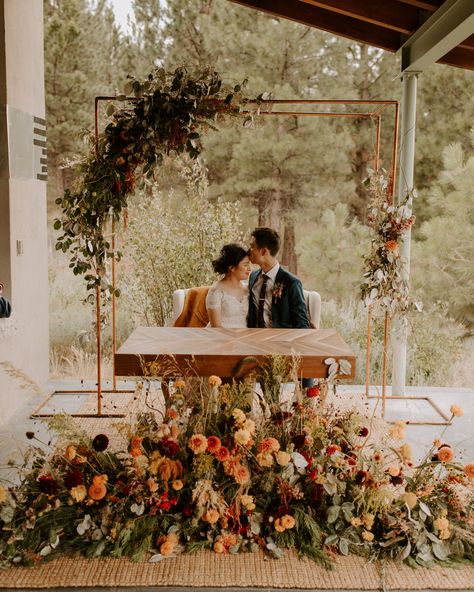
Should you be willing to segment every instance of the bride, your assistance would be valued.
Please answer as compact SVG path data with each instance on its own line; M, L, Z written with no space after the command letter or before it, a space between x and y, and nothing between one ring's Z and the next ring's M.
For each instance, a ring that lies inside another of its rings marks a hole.
M251 271L251 265L248 251L239 245L232 243L223 246L218 258L211 262L215 272L224 276L214 283L209 290L206 300L206 306L211 327L242 328L247 328L248 300L248 286L247 282Z

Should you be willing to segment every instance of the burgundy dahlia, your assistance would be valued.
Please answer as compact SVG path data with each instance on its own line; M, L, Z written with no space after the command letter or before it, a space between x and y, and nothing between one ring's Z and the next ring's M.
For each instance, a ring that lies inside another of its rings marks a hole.
M54 495L58 490L58 483L50 473L45 475L41 475L38 479L38 484L40 491L48 495Z
M74 469L68 472L64 478L64 484L66 489L70 490L74 487L76 487L83 484L83 475L79 469Z
M179 453L180 449L179 445L177 441L171 438L164 437L158 444L158 449L161 454L170 458L174 457Z
M92 446L97 452L101 452L106 450L109 444L109 438L104 434L100 434L96 435L92 442Z

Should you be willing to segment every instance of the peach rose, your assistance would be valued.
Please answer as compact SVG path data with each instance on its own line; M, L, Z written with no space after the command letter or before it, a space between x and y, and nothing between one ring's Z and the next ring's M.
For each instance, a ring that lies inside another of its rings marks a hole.
M438 450L437 454L438 460L439 460L444 463L449 462L454 458L454 454L452 449L450 446L444 445Z
M292 529L295 525L295 520L293 516L286 514L281 517L280 521L282 526L286 529Z
M220 541L216 541L213 546L214 552L218 554L223 554L226 550L224 544Z
M209 509L203 514L202 519L212 525L216 523L219 519L219 512L215 509Z
M73 461L76 456L77 455L76 448L72 445L71 445L66 448L65 457L68 461Z
M208 445L207 439L204 435L200 434L195 434L188 440L188 447L196 454L202 453L206 452Z
M208 379L208 384L211 386L215 387L219 387L222 383L222 382L221 378L215 375L211 375Z
M249 482L250 480L250 473L248 469L243 465L237 465L234 470L234 476L235 480L238 484L243 485Z
M147 485L149 489L150 492L153 493L157 491L158 489L158 485L153 478L149 478L147 481Z
M280 466L284 467L288 465L291 459L291 458L290 454L284 451L278 451L275 456L277 462Z
M465 464L464 471L464 472L469 479L474 479L474 462L466 465Z
M268 453L277 452L280 448L280 443L275 438L271 437L263 439L259 444L258 447L258 451L264 453Z
M167 540L168 541L166 541L160 545L160 551L161 555L165 556L169 556L173 551L176 545L171 542Z
M460 417L464 415L464 410L460 407L456 405L452 405L450 408L450 412L456 417Z

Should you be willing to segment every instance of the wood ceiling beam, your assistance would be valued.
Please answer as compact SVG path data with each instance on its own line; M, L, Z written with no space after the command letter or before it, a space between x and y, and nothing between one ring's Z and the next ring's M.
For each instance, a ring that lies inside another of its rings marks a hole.
M474 50L469 50L463 49L459 47L456 47L441 58L438 62L444 64L462 68L467 69L474 70Z
M461 43L473 35L474 29L474 7L473 0L446 0L443 4L403 45L400 50L402 59L401 72L423 72L427 67L443 58ZM467 53L465 57L469 62L469 54L473 55L470 50L460 49ZM474 68L474 62L472 64L464 67Z
M394 11L393 7L379 2L379 0L364 0L364 3L359 0L301 0L304 2L313 6L318 7L333 13L346 16L408 35L414 34L419 25L419 14L418 9L414 8L405 7L403 11Z
M333 13L303 1L273 0L230 0L235 3L262 11L277 17L282 17L310 26L318 28L330 33L375 46L392 52L397 51L401 44L400 33L366 22L340 14L336 20Z
M415 7L419 9L426 10L431 12L435 12L439 7L442 4L443 0L434 0L431 2L420 0L398 0L399 2Z

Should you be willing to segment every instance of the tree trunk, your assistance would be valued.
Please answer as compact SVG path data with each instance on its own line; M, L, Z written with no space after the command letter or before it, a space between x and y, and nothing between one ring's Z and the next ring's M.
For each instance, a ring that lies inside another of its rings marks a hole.
M293 222L286 222L284 227L283 246L281 260L283 266L289 271L295 275L297 275L297 262L295 246L295 230Z

